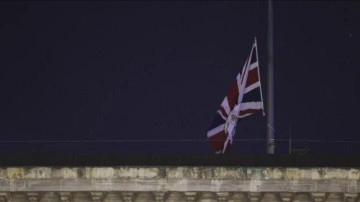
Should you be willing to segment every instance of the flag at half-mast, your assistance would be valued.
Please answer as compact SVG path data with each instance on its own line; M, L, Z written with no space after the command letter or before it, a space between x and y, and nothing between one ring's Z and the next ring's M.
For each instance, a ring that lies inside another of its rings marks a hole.
M219 154L228 152L232 144L236 129L236 127L240 120L261 110L265 116L262 96L261 87L259 68L256 39L255 39L249 56L246 61L241 73L237 75L228 92L217 111L215 118L207 134L207 136L215 153Z

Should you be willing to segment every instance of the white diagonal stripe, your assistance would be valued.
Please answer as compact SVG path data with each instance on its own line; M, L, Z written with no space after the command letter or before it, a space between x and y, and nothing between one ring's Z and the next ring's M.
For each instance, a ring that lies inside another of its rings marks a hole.
M254 68L258 67L258 62L257 61L253 63L250 65L250 70L254 69Z
M225 124L222 124L208 131L207 136L209 138L215 135L224 130Z
M252 115L252 113L248 113L246 114L237 116L239 119L244 118L248 116Z
M258 87L260 87L260 82L258 81L245 88L245 92L244 93L250 92L252 90Z
M263 109L263 102L245 102L247 103L242 103L240 106L240 112L248 109L254 109L258 110ZM244 118L248 116L253 114L253 112L251 112L244 114L236 116L239 118Z
M263 105L263 103L261 102L244 102L246 103L241 103L240 106L240 111L243 111L249 109L262 109Z
M227 114L225 115L229 115L230 111L231 111L229 105L228 101L227 96L226 96L221 104L221 105Z
M223 119L226 121L227 118L222 114L221 110L218 110L217 112L222 118Z
M237 86L239 90L239 86L241 85L241 75L242 74L238 73L236 78L237 82Z

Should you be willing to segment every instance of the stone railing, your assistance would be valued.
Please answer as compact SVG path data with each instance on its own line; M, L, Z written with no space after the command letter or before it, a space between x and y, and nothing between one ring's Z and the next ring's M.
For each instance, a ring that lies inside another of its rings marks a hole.
M92 201L96 202L131 201L200 201L204 202L221 201L270 201L292 201L296 202L307 201L325 201L329 202L342 201L357 201L360 190L360 169L348 168L313 168L241 167L172 167L168 166L150 167L130 167L122 166L120 167L12 167L0 168L0 202L21 202L25 201L56 202L79 202Z

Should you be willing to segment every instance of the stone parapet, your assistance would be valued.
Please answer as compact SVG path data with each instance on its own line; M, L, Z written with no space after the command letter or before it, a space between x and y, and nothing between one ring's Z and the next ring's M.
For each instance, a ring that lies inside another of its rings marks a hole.
M51 201L92 201L100 202L123 201L229 201L318 201L357 201L360 190L360 169L350 168L292 168L270 167L175 167L168 166L150 167L132 167L123 166L119 167L6 167L0 168L0 201L40 201L44 202Z

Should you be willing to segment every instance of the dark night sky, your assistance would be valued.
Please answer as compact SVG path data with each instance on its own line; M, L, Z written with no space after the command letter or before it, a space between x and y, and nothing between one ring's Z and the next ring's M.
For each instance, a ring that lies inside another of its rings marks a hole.
M241 69L250 50L253 39L257 36L263 91L266 98L267 28L267 1L241 2L186 2L156 3L92 2L66 2L0 3L0 93L0 151L118 151L127 153L212 154L206 133L222 100L236 75ZM275 127L277 140L288 139L289 123L295 140L319 140L324 141L347 140L354 141L343 143L323 142L294 142L295 146L309 146L312 153L360 153L359 113L360 88L360 4L352 1L326 3L305 1L293 3L283 1L274 3ZM259 113L243 121L236 139L266 139L266 118ZM234 144L233 153L265 153L265 141L239 141ZM279 153L287 153L287 142L279 141L275 150ZM122 142L120 140L139 140Z

